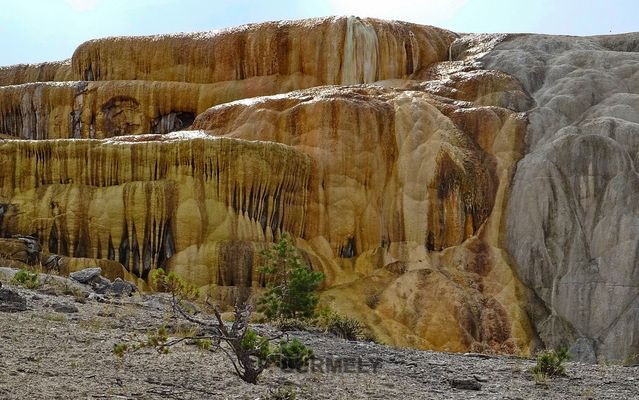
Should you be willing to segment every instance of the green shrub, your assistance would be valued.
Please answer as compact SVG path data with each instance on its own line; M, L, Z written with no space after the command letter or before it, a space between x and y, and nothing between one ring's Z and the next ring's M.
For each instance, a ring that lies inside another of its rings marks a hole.
M15 275L13 279L14 283L30 289L35 289L39 287L40 283L38 279L38 273L31 272L25 269L20 269Z
M293 244L293 239L287 234L283 234L279 241L270 248L261 253L264 264L257 270L267 278L267 290L265 294L258 302L261 311L270 319L283 318L310 318L314 316L319 297L316 292L324 277L323 272L314 272L302 259L297 249Z
M147 340L144 344L144 347L152 347L156 349L160 353L168 354L169 350L169 346L166 345L169 339L169 335L168 330L165 325L161 325L155 332L147 331Z
M537 382L543 383L549 378L556 376L563 376L566 374L564 365L562 364L570 357L566 349L560 349L558 350L548 350L541 353L537 356L537 362L535 366L530 369Z
M330 333L338 337L349 340L363 340L370 336L367 333L366 327L360 322L354 319L337 313L329 309L323 309L316 323L317 326L325 332Z
M273 321L272 325L278 329L283 332L298 331L312 331L316 330L313 320L306 319L292 318L281 318Z
M125 343L115 343L113 349L113 353L118 357L122 358L129 349L129 345Z
M300 370L307 366L309 361L314 358L313 350L305 345L297 339L291 339L293 340L280 342L279 347L273 358L279 367L283 369L295 369Z
M272 353L268 339L264 337L257 334L257 332L252 329L247 329L244 336L241 341L241 345L244 350L254 352L256 357L263 362L268 360Z
M171 293L183 300L195 300L199 295L198 290L174 272L170 272L167 274L161 267L152 271L150 275L152 284L159 290Z
M210 350L213 346L213 341L210 339L196 339L195 338L194 343L199 349L206 351Z

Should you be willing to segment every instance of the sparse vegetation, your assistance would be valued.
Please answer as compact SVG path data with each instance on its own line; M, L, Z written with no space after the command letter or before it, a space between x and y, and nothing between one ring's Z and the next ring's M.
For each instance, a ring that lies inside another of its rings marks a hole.
M541 353L537 356L537 362L535 366L531 368L531 372L535 378L535 382L539 384L545 384L547 380L556 376L562 376L566 375L564 363L569 357L569 355L566 349L561 349L557 350L548 350Z
M367 295L366 300L366 304L369 308L374 309L376 308L381 300L381 293L379 292L372 292Z
M71 285L65 284L62 290L62 294L67 295L73 296L74 300L79 303L83 304L86 303L86 294L79 288Z
M283 318L272 321L273 326L284 332L295 331L321 332L328 333L347 340L358 341L367 341L378 342L374 336L364 324L353 318L338 313L327 307L323 307L315 318L310 319L294 318Z
M200 330L197 325L189 323L178 323L168 329L173 336L182 337L192 337L200 335Z
M37 289L40 285L39 278L37 273L29 271L25 269L20 269L15 275L12 282L15 284L22 286L29 289Z
M280 330L284 332L297 331L310 331L317 330L316 321L311 319L291 318L283 318L272 321L273 326Z
M328 308L326 308L321 311L316 323L317 327L326 332L341 338L354 341L359 340L365 340L370 337L364 324L357 320L340 314Z
M163 354L167 354L169 351L169 346L166 345L169 339L168 331L165 325L161 325L156 331L147 332L147 340L137 345L139 348L146 347L151 347L156 349L159 353Z
M58 322L62 322L66 321L67 317L63 314L55 312L51 312L49 313L45 313L40 315L41 318L48 321Z
M593 388L589 387L585 388L581 391L580 396L581 397L588 399L594 399L594 392Z
M103 320L97 317L92 317L88 319L83 319L79 321L79 325L83 328L94 332L98 332L104 329L105 328L105 324Z
M124 356L125 354L129 349L129 345L125 343L115 343L113 349L113 353L120 358Z
M283 386L276 389L271 389L267 398L265 399L272 400L295 400L297 395L295 388L291 386Z
M533 378L536 384L539 385L547 385L548 383L548 377L545 373L538 371L532 371Z
M638 354L634 353L636 354L631 354L625 357L623 361L622 365L627 366L635 366L639 365L639 354Z
M194 343L199 349L206 351L210 350L213 345L213 342L209 339L196 339L195 338Z
M248 383L256 383L259 376L268 366L276 362L281 366L293 366L298 367L312 356L312 350L298 341L289 342L287 338L281 341L276 349L271 345L272 341L282 339L283 335L271 337L260 334L248 326L252 308L245 303L235 307L233 322L229 325L223 320L221 310L205 301L213 313L213 318L203 319L184 307L186 299L193 300L198 296L197 290L174 273L167 274L162 270L152 273L152 281L157 288L170 292L172 297L172 307L176 316L198 327L197 331L181 328L176 330L180 337L172 338L168 329L163 325L153 332L148 333L146 339L133 345L119 343L114 346L113 353L121 357L130 351L136 351L142 348L153 348L162 353L167 353L170 347L182 342L196 344L200 349L212 351L221 350L227 356L239 377Z
M248 327L253 307L247 304L237 305L232 316L225 315L216 307L204 301L212 310L213 318L203 319L197 315L199 311L187 301L194 301L199 295L198 291L175 273L159 269L152 272L151 281L156 289L171 293L174 322L181 318L191 324L187 326L175 324L172 333L164 325L135 345L117 344L112 351L118 356L147 347L154 348L161 353L167 353L170 347L183 341L197 345L202 350L221 350L226 354L240 378L254 384L263 370L273 363L286 369L302 369L314 356L313 351L298 340L282 339L276 347L271 344L274 340L283 338L284 334L268 337ZM285 234L273 247L263 252L264 265L259 270L267 279L267 289L265 295L258 302L265 317L272 321L284 331L318 329L349 340L362 340L368 337L364 325L358 321L325 309L318 318L315 311L319 298L317 290L324 278L323 273L312 271L302 260L289 235Z

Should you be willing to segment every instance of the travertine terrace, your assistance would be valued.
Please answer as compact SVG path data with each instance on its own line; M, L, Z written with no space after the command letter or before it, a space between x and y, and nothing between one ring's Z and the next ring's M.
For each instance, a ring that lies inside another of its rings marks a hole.
M327 275L321 301L368 324L378 338L389 344L439 350L526 353L539 346L569 346L577 357L593 362L598 356L620 359L639 352L639 277L636 268L639 240L636 164L639 160L639 34L569 38L543 35L466 35L404 22L342 17L248 25L209 33L96 39L80 45L69 61L0 67L0 232L2 236L29 235L39 238L41 260L58 254L65 271L108 261L112 275L126 276L143 286L153 268L173 269L224 303L243 300L260 290L259 252L286 230L294 235L309 264ZM0 245L15 250L16 240L5 239Z

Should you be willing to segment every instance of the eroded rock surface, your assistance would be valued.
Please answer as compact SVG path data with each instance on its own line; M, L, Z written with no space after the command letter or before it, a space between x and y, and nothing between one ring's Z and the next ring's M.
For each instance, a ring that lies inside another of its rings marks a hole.
M80 45L69 62L0 68L0 214L0 247L17 252L7 260L17 267L34 262L13 235L29 235L41 248L33 254L44 267L67 273L95 265L107 270L108 279L132 279L143 289L152 269L162 267L177 272L222 302L231 303L253 296L265 284L256 271L260 251L285 231L292 233L310 264L327 275L321 301L368 324L379 338L390 344L442 350L525 353L540 345L570 345L584 359L625 357L639 351L636 261L639 237L636 204L639 108L637 34L584 38L535 35L460 35L441 29L402 22L342 17L256 24L209 33L97 39Z
M497 249L499 240L493 228L499 225L505 189L520 151L525 124L522 115L502 108L454 104L421 91L364 86L321 88L225 104L210 109L196 118L194 127L213 134L286 143L309 155L313 161L309 182L308 211L302 238L313 263L327 273L329 290L325 294L337 307L368 321L380 336L397 344L460 350L474 346L501 351L517 351L527 348L530 334L518 296L519 284Z
M251 268L262 246L285 230L299 236L303 226L309 163L305 155L283 144L210 137L196 131L166 135L149 135L117 138L110 141L78 140L0 141L4 176L0 177L5 209L1 230L4 235L25 231L34 231L51 253L80 258L113 260L122 265L132 276L146 280L152 268L174 266L199 286L214 284L231 287L251 287L259 278L251 273ZM229 274L237 279L224 280Z
M21 64L17 65L0 67L0 86L17 85L24 83L31 82L65 81L71 79L71 60L66 60L57 62L47 62L36 64Z
M579 346L589 343L596 354L609 358L622 358L638 352L639 312L639 275L637 271L639 244L639 209L636 202L639 192L636 164L639 153L639 34L583 38L534 35L511 36L483 58L487 67L502 70L516 77L533 97L537 106L530 112L526 140L528 155L518 164L507 214L507 248L514 257L519 275L541 300L548 311L533 318L542 339L550 346L571 345L580 337Z

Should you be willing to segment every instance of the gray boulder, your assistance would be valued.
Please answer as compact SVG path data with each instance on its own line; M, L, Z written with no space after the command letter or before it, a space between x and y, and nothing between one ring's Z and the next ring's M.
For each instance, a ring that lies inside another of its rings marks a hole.
M93 267L95 268L90 268L84 269L80 271L74 272L69 275L70 278L80 283L84 284L88 284L99 281L101 277L102 270L98 267Z
M106 278L101 276L102 269L98 267L93 268L89 268L79 271L71 273L69 277L73 280L86 285L89 285L95 293L101 294L105 294L111 290L112 284L110 280Z
M99 276L95 278L90 282L89 283L95 293L101 294L105 294L106 293L110 290L112 285L110 280L106 278Z
M0 312L18 312L26 310L26 299L20 295L16 292L8 288L0 288Z
M111 285L109 289L110 293L116 296L129 296L133 293L137 291L137 286L132 283L125 281L120 278L116 278Z

